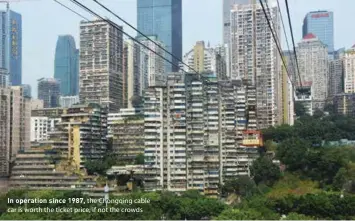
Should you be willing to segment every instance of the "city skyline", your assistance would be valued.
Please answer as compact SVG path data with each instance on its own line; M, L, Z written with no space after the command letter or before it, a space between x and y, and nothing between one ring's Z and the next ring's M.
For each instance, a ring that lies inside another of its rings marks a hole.
M68 34L73 35L76 41L79 42L79 23L83 19L52 1L35 1L30 2L13 3L10 6L12 10L22 14L23 30L23 83L32 85L33 90L33 96L37 97L37 83L36 79L43 77L53 77L55 43L59 35ZM183 0L183 13L183 54L189 51L197 41L202 40L209 42L213 46L223 42L223 2L218 0L199 0L191 1ZM344 4L338 4L334 1L325 1L317 0L303 4L295 0L290 0L292 23L296 43L302 39L302 24L304 16L310 11L323 10L334 11L335 41L335 49L343 47L350 48L355 41L355 32L347 28L345 24L348 18L346 15L351 13L351 5L355 6L355 2L348 0L344 1ZM104 1L102 2L123 18L132 24L137 28L136 13L136 0L120 0L118 1ZM95 3L87 2L86 5L99 13L112 19L120 25L123 24L111 15L98 7ZM85 16L91 19L91 16L71 4L67 2L62 2L73 8ZM284 3L280 2L285 22L287 22ZM44 7L48 10L42 10L33 15L33 10L39 7ZM135 35L133 30L123 25L125 31L130 34ZM282 39L283 50L286 49L283 34ZM53 17L53 19L43 19L43 17ZM203 12L209 16L195 16L198 15L203 15ZM202 3L205 7L200 7ZM5 8L4 4L1 9Z

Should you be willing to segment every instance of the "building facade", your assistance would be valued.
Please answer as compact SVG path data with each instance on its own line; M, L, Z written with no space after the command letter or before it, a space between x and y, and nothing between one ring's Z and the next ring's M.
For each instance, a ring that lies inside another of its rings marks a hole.
M54 66L54 78L59 80L60 84L61 94L64 96L73 96L78 95L79 85L79 66L78 51L76 48L74 37L70 35L60 35L57 40L55 53Z
M79 95L81 103L95 103L108 106L110 112L116 112L123 106L122 99L123 95L122 91L123 85L123 61L123 39L122 32L107 22L100 20L93 21L82 21L80 25L80 95Z
M155 35L165 46L167 51L174 55L176 57L181 60L182 58L182 0L137 0L137 29L141 32L146 35ZM177 72L178 70L179 61L171 56L169 55L164 56L173 62L174 65L169 64L168 62L165 62L165 72Z
M60 107L64 108L68 108L76 104L79 104L80 102L79 96L60 96L59 101Z
M325 11L315 11L307 13L307 14L304 19L303 24L303 36L304 38L307 34L311 33L318 37L320 41L328 47L328 51L329 53L333 53L334 49L334 29L333 12Z
M8 69L0 68L0 89L1 87L5 87L9 86L9 74L7 70Z
M14 86L10 88L0 88L0 139L0 176L4 177L9 176L10 172L10 165L14 160L17 153L26 149L30 148L30 117L31 113L30 106L30 100L23 96L23 89L19 86Z
M353 47L345 52L344 59L344 92L347 93L355 93L355 44Z
M129 164L133 164L136 158L140 154L144 154L144 117L143 113L136 109L121 109L119 113L110 113L108 117L108 122L109 134L112 138L112 142L113 154L117 155L119 160L125 162Z
M44 108L57 107L59 107L60 87L60 82L57 80L53 78L42 78L38 80L38 99L43 100L44 104Z
M328 96L329 67L329 63L327 46L320 41L314 34L310 33L311 34L306 35L301 42L299 42L297 49L297 53L301 78L303 82L310 82L312 86L311 85L312 95L313 109L322 109Z
M9 73L9 77L11 85L18 86L22 84L22 16L18 13L8 9L5 11L0 11L0 30L2 38L0 40L1 49L0 58L0 67L6 69Z
M355 94L348 94L342 93L344 94L338 94L333 97L333 104L335 108L335 112L340 115L344 115L355 116Z
M141 48L143 52L144 53L148 55L147 74L148 86L154 86L161 85L164 83L165 71L165 63L164 59L158 56L154 53L151 51L143 47L141 47ZM143 37L138 37L137 40L163 57L167 57L165 51L161 48L165 48L164 44L161 41L160 42L156 36L149 36L149 38L153 40L155 43L152 42ZM160 45L161 47L157 46L156 44Z
M31 100L32 96L32 90L31 85L27 84L22 84L21 87L22 85L24 95L26 98L30 98Z
M212 48L208 45L206 48L204 41L199 41L189 52L184 55L183 62L190 67L181 64L181 70L191 73L195 71L199 73L207 72L211 72L216 73L218 78L221 80L226 79L227 75L227 69L226 60L224 60L225 55L220 53L224 52L219 48Z
M43 100L35 99L31 99L31 110L40 109L44 108L44 104Z
M124 80L125 78L124 86L125 96L124 101L126 101L124 106L129 108L133 108L132 99L135 97L141 96L143 91L148 85L147 67L148 63L148 56L139 44L132 40L127 40L124 44L124 56L125 60L124 67Z
M38 143L45 142L43 141L48 141L49 137L49 133L55 130L56 126L61 122L61 115L65 113L66 109L64 108L45 108L41 108L33 109L31 112L31 142L35 144Z
M231 36L231 40L230 44L231 50L231 79L244 79L250 81L251 85L254 85L256 89L256 96L257 105L256 109L258 117L257 128L266 128L277 124L277 117L280 106L280 92L279 88L280 82L281 64L281 60L277 51L277 47L274 41L260 3L254 3L234 5L231 11L231 22L230 26ZM274 4L269 4L269 11L267 8L267 13L270 19L272 19L274 26L277 27L276 33L280 36L278 9Z
M334 52L334 59L330 59L329 62L329 82L328 97L332 97L338 94L339 94L343 93L344 87L344 61L345 49L338 49L340 50Z

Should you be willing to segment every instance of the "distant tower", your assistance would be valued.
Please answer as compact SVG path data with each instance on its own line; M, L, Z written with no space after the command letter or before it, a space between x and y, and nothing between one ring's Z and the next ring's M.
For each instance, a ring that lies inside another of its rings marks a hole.
M168 51L181 60L182 58L182 0L159 0L161 1L153 0L137 0L137 19L138 23L137 27L139 31L146 35L156 35L159 41L161 41L166 47L167 51ZM166 62L166 72L176 72L180 69L178 67L179 61L171 58L171 56L166 55L165 57L172 60L175 65L172 65Z
M74 38L70 35L63 35L58 37L55 54L55 59L54 64L55 62L54 73L54 78L60 80L61 88L61 94L64 96L73 96L78 94L78 66L77 51Z
M333 53L334 51L334 27L333 12L325 11L315 11L307 13L307 14L304 19L303 24L303 36L304 38L307 34L311 33L318 37L320 41L324 44L328 46L328 53Z
M8 9L5 11L0 11L0 31L2 38L0 38L0 68L4 68L8 70L10 83L13 86L20 86L22 82L22 15L13 11Z
M60 87L60 83L58 80L51 78L42 78L38 80L38 99L43 100L44 102L44 108L48 108L59 107Z

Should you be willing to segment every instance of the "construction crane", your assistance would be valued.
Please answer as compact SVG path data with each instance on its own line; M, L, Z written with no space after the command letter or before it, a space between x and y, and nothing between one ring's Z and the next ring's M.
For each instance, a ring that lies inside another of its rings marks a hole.
M14 3L26 1L38 1L36 0L0 0L0 3L5 3L6 5L7 10L11 9L10 8L10 3Z

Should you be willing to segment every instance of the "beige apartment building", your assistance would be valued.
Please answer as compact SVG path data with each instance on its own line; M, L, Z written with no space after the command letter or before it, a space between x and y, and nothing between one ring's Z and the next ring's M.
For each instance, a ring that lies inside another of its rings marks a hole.
M14 160L16 155L19 151L23 151L30 148L30 120L31 114L30 99L23 97L23 88L20 86L13 86L15 87L0 88L0 175L5 177L10 175L10 163Z

